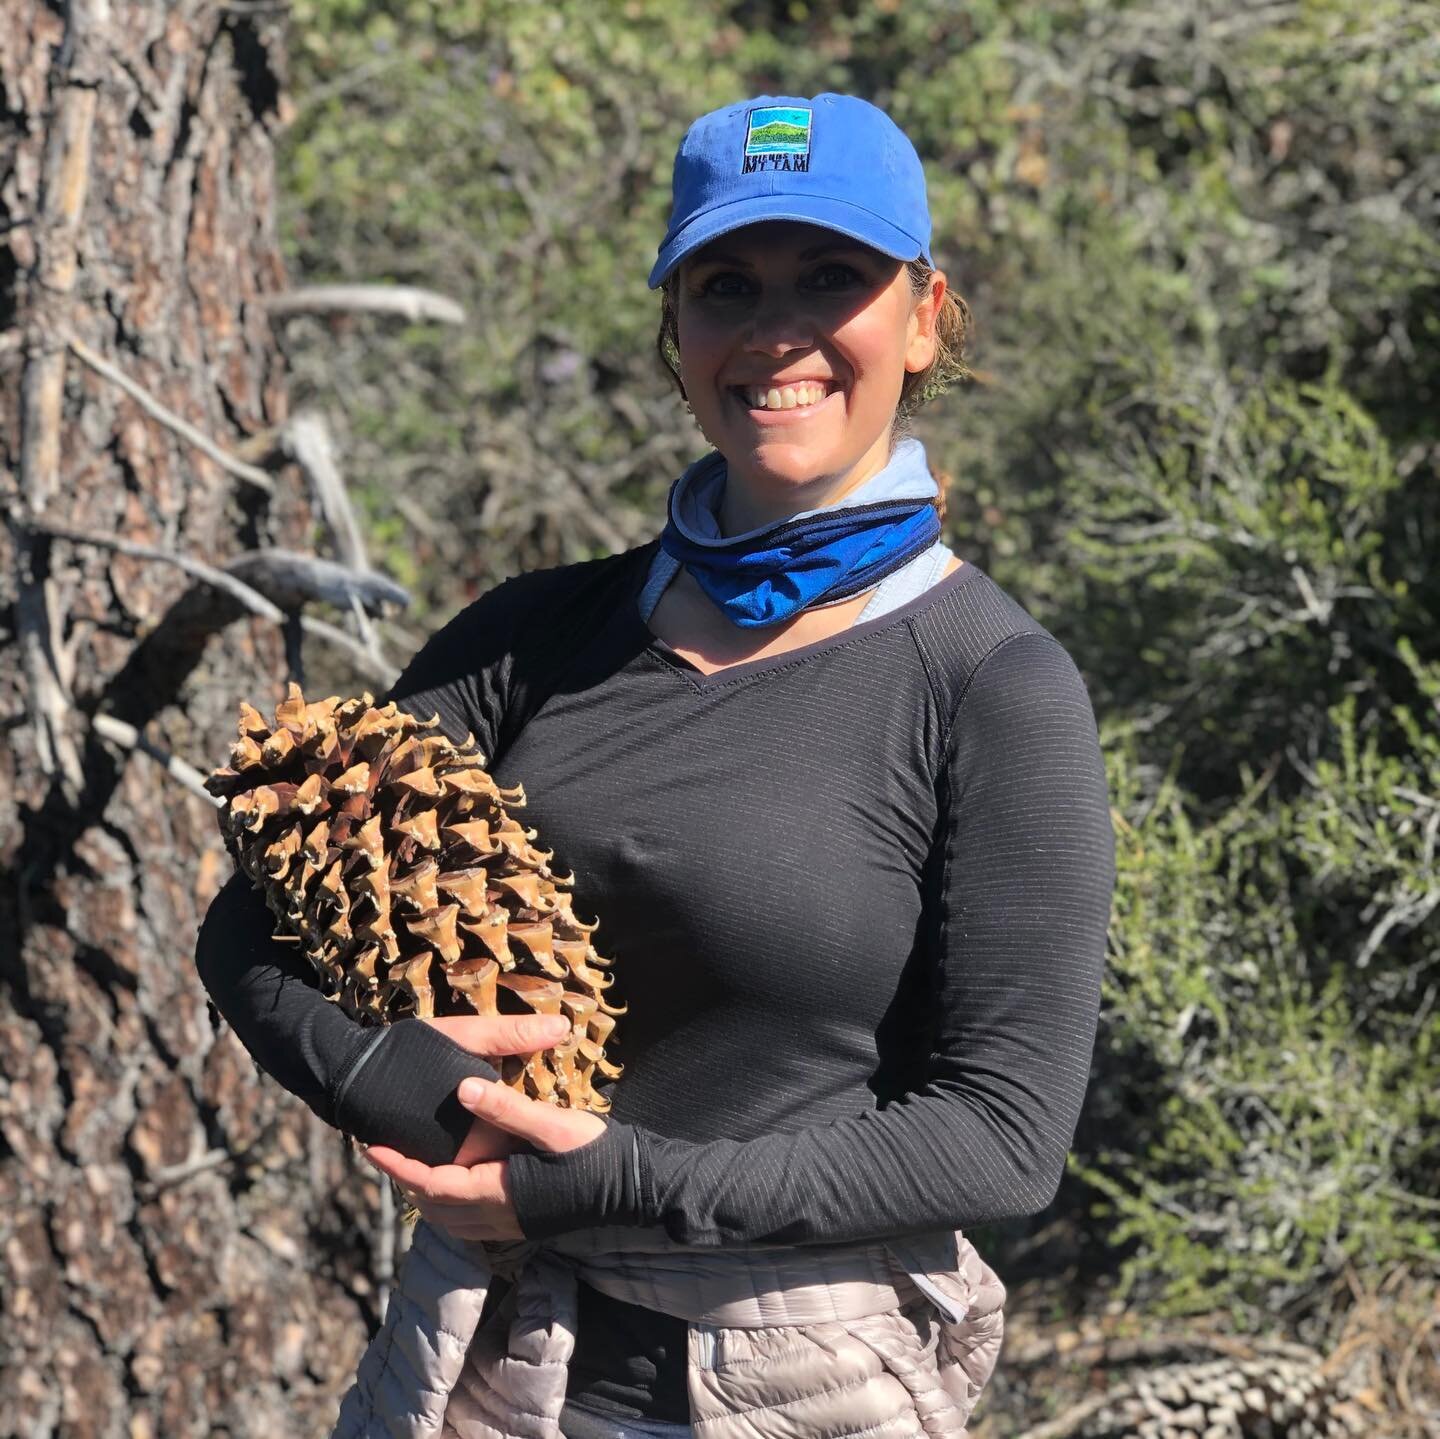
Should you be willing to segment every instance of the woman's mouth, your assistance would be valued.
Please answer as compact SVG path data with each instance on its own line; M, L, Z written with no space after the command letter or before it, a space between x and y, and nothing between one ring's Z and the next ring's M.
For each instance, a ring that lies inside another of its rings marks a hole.
M775 386L749 385L731 387L733 391L752 416L804 418L813 413L828 399L839 392L833 389L830 382L814 381L802 381L795 383Z

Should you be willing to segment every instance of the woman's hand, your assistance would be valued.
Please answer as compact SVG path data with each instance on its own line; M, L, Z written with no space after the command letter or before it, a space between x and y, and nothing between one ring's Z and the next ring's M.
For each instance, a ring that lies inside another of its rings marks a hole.
M423 1021L442 1032L457 1045L487 1059L531 1053L559 1044L569 1037L572 1023L562 1015L471 1015L428 1018ZM504 1158L514 1150L518 1141L511 1135L477 1118L451 1164L466 1168L482 1161Z
M430 1167L383 1146L370 1146L365 1152L366 1161L395 1180L426 1221L464 1240L523 1240L510 1193L505 1157ZM607 1124L599 1115L579 1110L565 1109L520 1095L501 1084L472 1078L459 1085L458 1097L488 1131L499 1131L513 1148L516 1141L525 1141L546 1152L569 1152L603 1135Z

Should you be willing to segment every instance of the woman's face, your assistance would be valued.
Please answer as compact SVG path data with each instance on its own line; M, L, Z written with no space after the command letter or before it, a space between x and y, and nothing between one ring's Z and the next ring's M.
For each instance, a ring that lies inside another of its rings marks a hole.
M832 504L882 468L889 458L891 434L904 374L925 368L935 356L935 318L945 289L944 275L937 272L926 295L913 296L903 263L830 230L798 222L772 221L746 227L716 239L681 263L676 322L681 375L694 414L707 439L727 460L729 477L722 523L731 534L804 509Z

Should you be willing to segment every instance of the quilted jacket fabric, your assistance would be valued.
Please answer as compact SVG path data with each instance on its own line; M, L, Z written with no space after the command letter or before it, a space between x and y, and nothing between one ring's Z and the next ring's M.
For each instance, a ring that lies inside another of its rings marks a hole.
M998 1356L1003 1330L1004 1287L960 1232L843 1246L775 1246L700 1250L679 1245L658 1229L604 1228L575 1231L546 1241L489 1247L457 1240L421 1221L417 1226L383 1325L361 1360L356 1382L344 1397L332 1439L557 1439L576 1324L578 1279L628 1303L644 1304L688 1321L688 1393L694 1433L705 1439L959 1439ZM479 1320L491 1279L500 1272L516 1281L482 1327Z

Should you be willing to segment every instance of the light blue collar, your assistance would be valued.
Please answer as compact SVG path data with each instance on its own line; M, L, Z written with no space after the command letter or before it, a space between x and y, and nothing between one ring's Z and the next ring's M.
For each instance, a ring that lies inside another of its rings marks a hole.
M736 542L760 537L772 526L767 525L736 535L722 537L718 517L727 477L726 461L718 451L712 451L690 465L680 477L672 507L671 521L685 538L695 545L732 545ZM833 506L817 507L786 518L786 524L832 510L906 499L931 500L938 494L938 487L929 469L923 444L911 435L898 441L886 466Z

